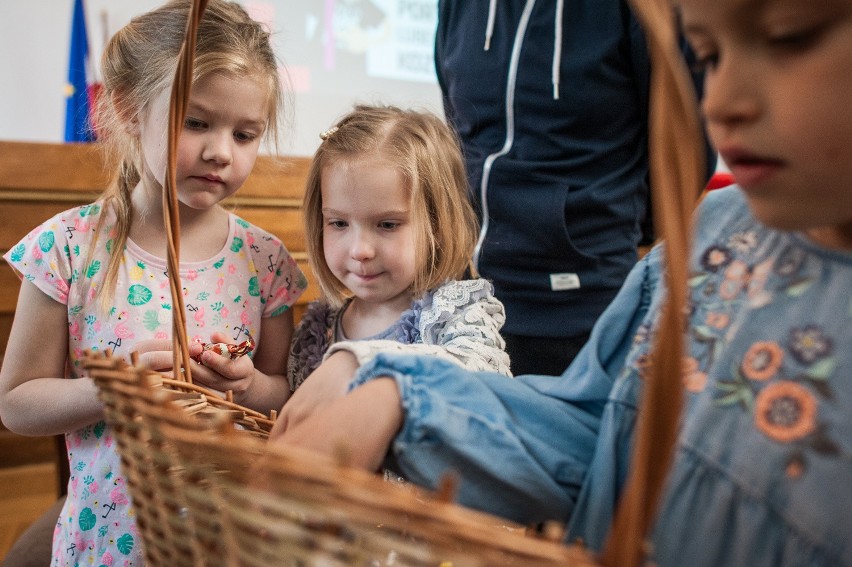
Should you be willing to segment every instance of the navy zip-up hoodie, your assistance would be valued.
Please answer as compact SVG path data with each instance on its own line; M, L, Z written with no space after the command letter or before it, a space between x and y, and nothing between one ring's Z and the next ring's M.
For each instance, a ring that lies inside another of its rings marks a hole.
M505 305L508 318L503 332L529 336L574 337L588 332L634 265L648 203L647 123L649 60L642 31L624 2L616 0L476 0L440 0L435 57L447 118L460 135L468 168L471 194L482 220L482 233L474 260L482 276L494 282L496 295Z

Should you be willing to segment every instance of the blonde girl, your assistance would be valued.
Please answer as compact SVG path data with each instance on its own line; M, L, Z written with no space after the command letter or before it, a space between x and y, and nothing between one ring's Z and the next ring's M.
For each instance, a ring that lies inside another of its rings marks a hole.
M166 248L162 209L170 87L186 24L190 2L178 0L137 17L110 40L103 56L104 89L98 116L99 134L115 163L115 178L99 201L60 213L32 231L4 256L23 279L17 311L0 377L0 412L7 427L25 436L65 433L71 473L67 500L55 526L52 565L142 565L143 556L111 429L105 424L94 384L80 366L85 350L111 350L118 356L141 351L143 364L170 371L171 298L165 260ZM279 408L289 394L284 376L293 320L290 308L307 286L303 275L278 239L223 209L218 203L238 190L251 172L262 138L276 135L282 91L268 35L237 3L211 0L199 27L192 93L178 145L176 174L181 226L181 276L188 313L187 334L195 342L241 342L251 335L258 346L252 357L231 360L206 351L193 374L195 380L218 390L233 390L237 402L261 410ZM197 343L190 354L201 354Z
M418 351L452 360L471 370L492 370L509 375L509 363L499 331L505 319L502 305L493 297L490 283L480 278L465 279L477 233L477 223L467 195L465 171L458 143L451 130L434 114L383 106L357 106L325 133L310 168L304 200L305 228L311 265L324 294L322 299L311 304L295 334L287 373L294 390L317 368L325 355L343 349L365 359L378 351L407 349L402 345L414 345Z

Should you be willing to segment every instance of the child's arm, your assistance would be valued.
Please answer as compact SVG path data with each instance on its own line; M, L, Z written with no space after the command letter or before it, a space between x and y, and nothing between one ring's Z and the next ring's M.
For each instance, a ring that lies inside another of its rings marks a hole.
M292 424L301 422L338 398L346 394L348 387L355 373L360 366L354 355L346 351L341 351L333 356L329 357L317 368L312 372L310 380L306 380L292 395L291 399L285 404L272 431L273 435L282 432Z
M75 430L103 418L102 405L97 396L97 389L91 378L66 379L65 374L68 346L68 316L66 306L50 298L25 278L22 283L13 324L0 374L0 415L4 424L11 430L22 435L53 435Z
M349 353L339 352L327 358L315 374L331 363L344 363L348 356L350 368L323 377L327 380L307 380L283 409L269 442L306 447L332 456L348 445L353 464L374 470L388 447L392 449L396 468L415 484L435 489L447 471L455 471L460 479L457 502L528 524L556 518L564 523L579 498L582 484L595 476L597 492L581 496L588 510L588 501L601 502L609 495L617 499L629 453L635 407L631 398L612 401L613 386L631 355L637 330L654 319L661 300L659 248L646 255L630 273L621 291L595 325L589 342L559 380L549 376L522 376L512 380L494 373L471 372L432 356L405 356L382 353L353 373L357 363ZM586 523L611 514L615 506L600 506ZM329 381L324 399L320 382ZM607 427L599 437L602 418Z
M311 415L293 420L292 426L288 426L288 419L294 406L286 404L270 435L270 442L285 446L294 445L328 455L333 455L346 451L349 465L375 471L380 467L391 443L403 424L404 414L398 389L395 381L377 379L358 388L344 397L331 399L328 403L316 407ZM294 395L299 396L318 380L308 380Z

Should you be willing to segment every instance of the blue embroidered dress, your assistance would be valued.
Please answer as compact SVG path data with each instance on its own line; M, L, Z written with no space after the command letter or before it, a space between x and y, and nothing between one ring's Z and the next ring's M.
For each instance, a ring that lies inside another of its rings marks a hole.
M769 229L752 218L740 190L733 188L712 192L700 207L691 266L688 342L682 370L686 404L676 455L651 538L651 561L659 566L822 566L852 564L852 253L821 248L798 234ZM447 468L460 473L459 501L524 522L557 519L569 522L568 539L581 538L594 550L602 547L626 478L645 363L662 297L660 252L657 248L635 267L616 299L596 324L590 342L560 379L527 375L508 381L489 373L466 373L437 360L383 353L361 368L351 387L380 376L393 376L401 392L407 420L391 447L396 466L411 481L434 488Z

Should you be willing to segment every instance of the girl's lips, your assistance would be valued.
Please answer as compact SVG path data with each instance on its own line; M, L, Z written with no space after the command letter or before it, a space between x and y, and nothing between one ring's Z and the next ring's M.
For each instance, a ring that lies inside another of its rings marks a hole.
M770 160L757 160L753 161L745 161L737 162L729 165L731 172L739 185L747 188L756 186L769 180L782 166L781 162Z
M358 280L365 283L372 282L380 277L381 273L369 274L360 274L356 272L352 272L353 276Z
M719 152L723 160L730 170L739 185L748 188L758 185L767 181L779 171L784 165L783 161L777 159L758 156L747 152L739 151L728 151L726 152Z
M213 175L207 175L205 176L193 176L195 179L205 183L216 184L223 184L224 182L220 177Z

